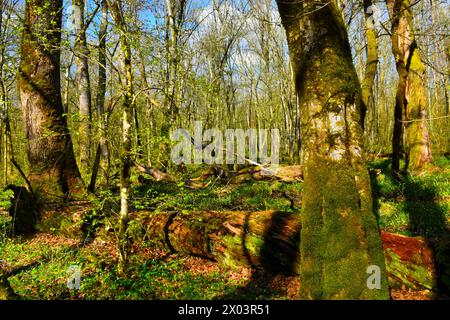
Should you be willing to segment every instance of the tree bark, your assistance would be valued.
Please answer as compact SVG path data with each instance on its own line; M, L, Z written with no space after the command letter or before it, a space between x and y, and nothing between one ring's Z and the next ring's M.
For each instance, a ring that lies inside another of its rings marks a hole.
M418 169L432 160L427 124L427 117L425 101L426 97L426 89L424 84L424 80L426 68L422 62L414 33L413 18L413 14L411 4L409 0L386 0L392 25L391 29L392 49L396 63L399 79L396 98L394 131L393 142L393 162L392 167L394 175L399 172L400 147L403 123L405 123L406 143L406 154L407 168L414 169Z
M63 115L63 110L60 89L60 48L61 34L62 0L28 0L25 4L25 12L24 27L22 35L19 85L22 110L24 118L28 143L28 157L30 168L29 180L35 192L42 196L64 195L78 193L84 189L83 183L75 159L72 142L68 129L66 119Z
M91 90L89 72L89 50L87 46L84 7L84 0L73 0L73 8L74 26L76 38L75 45L75 52L77 72L77 78L78 104L81 121L79 125L79 135L78 146L80 158L80 168L83 173L88 173L90 168L91 131L92 114L91 95Z
M361 104L360 86L353 64L345 24L335 1L313 1L281 0L277 2L283 26L286 30L289 50L302 117L301 126L305 176L302 208L301 257L300 279L302 297L308 299L389 299L389 294L385 264L377 222L373 212L370 181L362 145L362 130L360 122ZM380 271L380 289L370 290L367 285L368 266L377 265Z

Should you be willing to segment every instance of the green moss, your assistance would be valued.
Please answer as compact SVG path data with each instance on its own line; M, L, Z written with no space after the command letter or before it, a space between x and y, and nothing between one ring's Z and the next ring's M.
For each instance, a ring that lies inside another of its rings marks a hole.
M361 176L365 173L357 172L343 161L339 162L329 161L315 157L306 163L305 189L303 197L301 241L301 271L302 295L307 298L316 299L329 299L388 298L388 291L387 284L383 279L385 275L384 258L380 257L379 252L382 256L381 243L375 218L370 208L363 206L360 196L360 189L355 180L355 176ZM371 265L378 265L382 271L382 290L369 290L366 285L367 277L366 269Z

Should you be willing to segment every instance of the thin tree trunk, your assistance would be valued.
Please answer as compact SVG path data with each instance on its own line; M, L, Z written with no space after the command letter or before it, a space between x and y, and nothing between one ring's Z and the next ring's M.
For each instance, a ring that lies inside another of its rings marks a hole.
M63 113L66 114L69 112L69 97L70 77L70 70L73 62L73 58L74 58L73 52L70 53L69 61L64 74L64 79L65 83L64 85L63 104Z
M353 63L345 25L335 1L317 1L277 0L282 23L286 32L302 117L302 139L305 174L302 207L302 226L300 248L301 256L300 277L302 297L308 299L389 299L389 294L385 264L377 222L372 209L371 186L362 144L362 130L360 122L361 98L360 86ZM374 290L368 289L368 266L378 266L380 287Z
M80 168L83 173L88 173L90 168L91 130L92 115L91 96L91 90L89 74L89 50L87 46L85 25L84 0L73 0L73 11L75 34L76 34L75 51L77 74L78 105L81 121L79 127L79 137L78 146L80 157Z
M186 0L166 0L167 18L166 56L167 62L166 89L165 100L164 104L166 109L166 112L170 120L168 121L175 121L178 115L178 110L179 108L177 98L179 89L177 79L179 71L179 65L180 61L178 43L179 45L180 29L184 20L184 16L186 8Z
M124 93L124 97L122 105L122 136L121 159L120 182L120 188L121 206L119 224L119 237L118 241L119 253L119 261L118 268L119 274L124 274L128 258L128 243L126 233L128 222L128 198L130 182L131 156L131 147L132 143L131 136L131 129L133 121L133 108L132 104L133 96L133 82L131 56L131 47L129 43L129 34L123 13L122 4L122 0L108 1L108 5L110 9L113 19L120 34L121 56L123 64L125 76L122 85Z
M378 57L377 47L376 32L374 22L374 14L372 0L364 0L365 22L366 50L366 62L364 75L364 79L362 82L362 98L364 105L362 109L361 120L362 125L364 125L365 115L369 105L373 104L373 89L376 75L377 71Z
M0 0L0 109L2 121L2 130L0 136L1 144L4 146L0 153L0 158L3 154L3 184L6 186L8 182L8 149L6 127L6 120L8 116L8 108L7 101L6 87L4 79L4 61L5 41L3 33L3 18L4 4L3 0Z
M28 0L25 4L25 16L22 36L19 86L22 109L25 122L28 145L28 157L30 168L29 179L34 190L42 196L71 194L78 193L84 189L83 184L74 155L73 147L66 120L63 114L60 86L60 53L62 6L62 0Z
M94 191L99 168L100 168L107 184L109 183L110 157L109 147L106 136L106 132L108 123L108 116L105 112L104 103L105 105L106 81L106 37L108 22L108 13L107 0L102 0L102 18L99 33L98 58L98 85L96 103L99 127L99 141L96 153L89 187L89 191L93 192Z

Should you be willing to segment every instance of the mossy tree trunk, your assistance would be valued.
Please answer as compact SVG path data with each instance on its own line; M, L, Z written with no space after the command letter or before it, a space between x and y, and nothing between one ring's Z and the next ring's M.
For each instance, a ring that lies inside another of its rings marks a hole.
M76 73L78 97L78 105L80 117L78 146L80 161L80 168L83 174L88 174L90 167L91 131L92 114L91 91L89 72L89 50L87 46L84 7L84 0L73 0L73 15L75 34L76 38L75 45L75 49L76 65L77 69Z
M389 294L385 266L378 225L372 209L371 187L362 145L362 129L360 121L361 101L360 85L353 64L346 29L339 10L335 1L315 1L279 0L277 2L283 25L286 31L291 60L302 116L302 131L305 175L302 211L302 228L300 245L301 259L300 275L302 296L307 299L389 299ZM380 267L381 289L369 289L367 285L368 267L374 265Z
M28 0L25 4L25 10L24 27L21 42L21 53L19 85L22 110L25 122L28 145L27 149L30 168L29 180L35 192L42 196L63 195L77 193L85 189L83 184L74 154L72 141L68 129L66 119L63 115L63 110L60 89L60 51L62 8L62 0Z
M131 55L131 46L129 42L130 33L126 24L121 0L107 1L112 16L120 35L121 57L124 70L124 76L122 80L123 99L121 113L122 111L122 135L121 158L120 181L120 188L121 206L119 224L118 246L119 252L119 263L118 268L119 274L124 274L128 255L128 245L126 233L128 222L128 199L130 183L131 155L131 148L132 144L131 137L131 130L133 118L133 107L132 103L133 97L133 79Z
M399 169L399 165L403 124L405 122L405 130L406 136L405 143L408 168L413 169L417 169L430 162L432 158L427 125L427 118L425 102L426 96L426 90L424 82L425 73L426 69L421 59L414 33L413 18L413 14L411 4L409 0L386 0L392 25L391 30L392 48L399 77L396 99L395 112L395 118L393 142L393 162L392 169L394 174L398 173Z

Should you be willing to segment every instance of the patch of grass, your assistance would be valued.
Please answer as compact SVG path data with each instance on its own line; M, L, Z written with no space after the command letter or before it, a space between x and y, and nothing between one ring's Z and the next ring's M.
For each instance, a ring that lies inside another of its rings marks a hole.
M450 167L450 158L449 158L442 156L440 157L435 157L435 158L432 163L436 166L437 166L443 169L449 169Z

